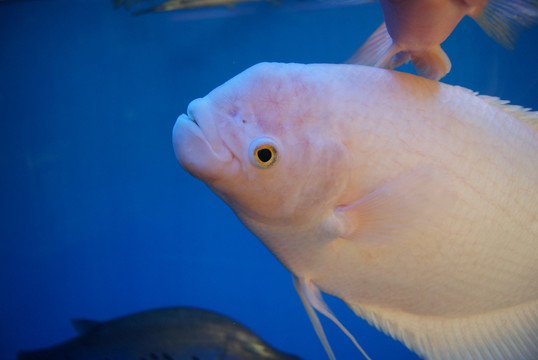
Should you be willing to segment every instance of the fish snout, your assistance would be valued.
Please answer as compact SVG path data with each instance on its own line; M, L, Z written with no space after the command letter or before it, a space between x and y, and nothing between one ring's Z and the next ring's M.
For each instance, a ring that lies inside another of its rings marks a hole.
M232 155L223 142L219 134L216 126L215 119L205 99L201 98L192 101L188 106L187 113L179 116L173 128L173 146L176 157L183 168L196 177L205 180L209 177L213 177L221 170L224 165L232 159Z
M190 102L187 108L187 111L186 116L197 125L199 126L198 121L197 123L196 118L198 115L200 110L203 106L204 101L201 97Z

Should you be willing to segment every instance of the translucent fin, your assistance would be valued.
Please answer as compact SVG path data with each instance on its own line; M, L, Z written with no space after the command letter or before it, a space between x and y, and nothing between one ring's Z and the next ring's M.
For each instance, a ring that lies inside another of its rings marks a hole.
M416 170L389 183L348 206L340 207L335 210L335 216L345 229L340 237L347 240L376 243L382 243L390 241L404 241L409 238L416 235L416 229L426 226L431 226L442 218L436 210L444 211L455 202L454 201L446 173L432 165L428 165Z
M513 48L520 28L525 27L529 27L533 24L538 23L538 0L489 0L479 13L472 16L482 29L492 38L507 48Z
M507 113L515 117L521 121L534 128L538 130L538 111L533 111L529 108L525 108L518 105L509 104L510 101L498 99L500 98L484 95L477 95L482 99L494 106Z
M89 320L85 319L72 319L71 322L73 327L80 335L84 335L98 327L102 323L98 321Z
M388 33L386 27L385 22L383 22L379 28L373 33L351 58L346 61L346 63L373 66L392 69L409 61L409 57L404 54L398 54L401 49L393 43L392 39Z
M328 318L341 329L359 350L367 360L371 360L356 340L334 315L323 299L321 293L316 285L309 279L299 278L294 275L293 278L294 285L304 306L318 336L327 354L331 360L336 359L327 339L320 322L314 309L316 310Z
M439 45L427 51L412 55L412 62L416 69L418 74L429 79L437 81L446 75L451 70L451 62L446 54Z
M299 296L311 322L317 335L321 342L328 356L331 360L335 360L334 354L327 339L322 326L317 315L310 302L307 298L303 287L307 286L299 279L295 276L293 276L294 285Z
M380 330L396 339L401 341L409 348L427 359L441 360L462 359L488 360L495 359L507 359L534 360L538 359L538 301L534 301L517 306L477 315L458 318L427 316L405 313L395 309L385 309L373 306L361 306L348 304L358 315Z

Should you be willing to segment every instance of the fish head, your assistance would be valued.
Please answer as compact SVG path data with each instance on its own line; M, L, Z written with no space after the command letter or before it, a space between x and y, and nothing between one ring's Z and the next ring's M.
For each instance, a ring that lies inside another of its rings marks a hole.
M248 218L267 223L274 223L310 217L317 211L322 212L332 195L337 192L343 182L338 177L346 173L339 169L346 157L345 146L336 136L332 136L327 104L322 97L331 97L319 87L326 82L315 81L319 74L311 73L311 69L301 65L263 63L251 67L214 90L205 97L191 102L186 115L181 115L174 126L173 140L176 157L183 168L195 177L203 181L229 205L241 219Z

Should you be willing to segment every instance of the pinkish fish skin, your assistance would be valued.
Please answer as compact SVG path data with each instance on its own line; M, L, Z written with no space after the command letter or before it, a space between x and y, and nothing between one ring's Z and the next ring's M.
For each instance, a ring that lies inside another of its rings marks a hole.
M343 300L360 316L427 359L538 359L538 133L535 128L538 114L463 89L408 74L366 66L344 65L259 64L249 69L189 105L187 115L179 116L173 131L174 150L181 165L194 176L202 180L232 208L236 214L294 276L296 288L328 353L333 355L314 314L313 308L340 324L321 299L320 290ZM274 148L274 155L265 166L256 159L258 148Z
M532 0L379 0L383 11L385 21L372 35L358 51L347 62L352 63L377 66L387 68L394 68L411 60L417 69L418 74L434 80L438 80L447 74L451 68L450 60L439 45L445 41L464 16L468 15L477 21L486 33L504 46L509 48L513 47L519 28L526 27L538 22L538 0Z

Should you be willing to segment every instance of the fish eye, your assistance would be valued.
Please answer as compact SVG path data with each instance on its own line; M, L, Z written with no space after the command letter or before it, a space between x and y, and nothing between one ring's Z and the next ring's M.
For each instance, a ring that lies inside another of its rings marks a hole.
M273 140L266 138L261 138L254 141L251 145L249 150L249 154L251 162L257 167L264 169L271 167L275 163L277 159L278 155L275 142Z

